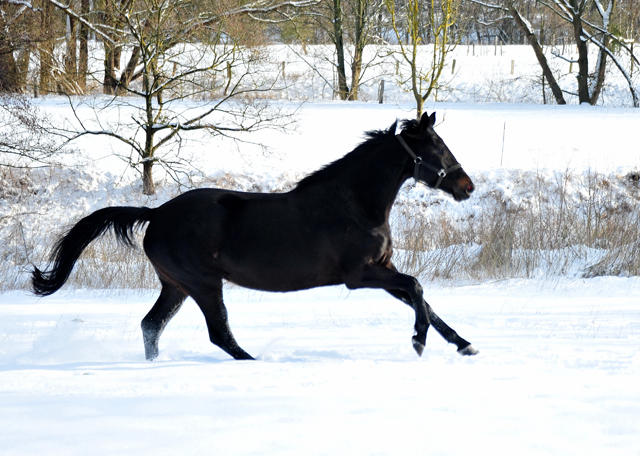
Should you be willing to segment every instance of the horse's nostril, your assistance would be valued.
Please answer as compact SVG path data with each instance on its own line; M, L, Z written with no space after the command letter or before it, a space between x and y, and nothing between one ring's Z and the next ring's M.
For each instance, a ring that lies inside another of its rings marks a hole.
M469 184L467 188L466 189L467 193L470 194L475 190L475 188L473 184Z

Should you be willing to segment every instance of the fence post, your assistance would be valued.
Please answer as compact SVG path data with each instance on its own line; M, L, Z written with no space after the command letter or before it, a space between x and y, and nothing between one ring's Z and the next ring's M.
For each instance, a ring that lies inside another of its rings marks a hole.
M379 104L383 104L384 96L384 80L380 80L378 94L378 100Z

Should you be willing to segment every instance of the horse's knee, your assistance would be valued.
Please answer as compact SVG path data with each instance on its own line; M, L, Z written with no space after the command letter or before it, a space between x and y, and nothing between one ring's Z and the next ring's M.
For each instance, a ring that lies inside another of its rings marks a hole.
M141 322L141 328L142 332L145 337L157 338L162 330L162 325L160 324L154 319L147 315Z

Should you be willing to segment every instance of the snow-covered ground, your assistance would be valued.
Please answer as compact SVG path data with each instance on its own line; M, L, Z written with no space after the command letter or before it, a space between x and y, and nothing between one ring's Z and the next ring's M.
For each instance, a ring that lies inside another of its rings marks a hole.
M291 294L266 294L231 288L226 294L232 328L241 346L259 359L252 362L236 362L208 342L203 317L190 299L163 334L159 359L145 362L139 323L156 296L127 293L109 297L89 291L65 292L46 299L35 299L16 292L0 295L0 439L3 455L94 455L139 454L147 455L210 454L239 455L393 455L404 454L457 455L473 454L514 455L640 455L640 308L640 281L635 278L601 278L582 281L512 281L465 287L427 287L426 296L439 315L481 351L477 357L462 357L431 328L423 358L417 357L410 344L413 319L412 310L382 293L331 288Z
M145 362L139 323L156 298L156 292L67 290L41 300L17 290L0 294L0 445L2 455L220 454L225 455L462 455L474 453L501 455L640 455L640 282L637 278L602 277L585 280L574 274L568 277L547 274L532 280L513 279L488 283L425 282L426 298L440 316L481 351L477 357L461 357L431 328L423 358L417 357L410 344L414 316L409 308L377 291L349 292L339 287L289 294L266 294L234 288L225 291L232 329L242 347L259 359L253 362L237 362L209 343L203 317L190 299L164 332L157 362ZM640 110L607 107L436 103L425 108L438 111L438 132L479 187L472 200L457 205L425 188L404 186L401 201L421 200L455 214L483 210L482 197L497 192L505 204L517 203L529 193L527 173L541 174L597 172L607 174L622 191L638 192L638 187L625 187L621 176L640 167L637 138ZM287 132L261 131L250 139L270 146L268 154L258 147L221 140L184 142L184 151L207 178L244 190L281 191L307 173L347 153L362 140L364 130L387 128L395 119L414 117L411 103L392 104L323 102L305 104L298 112L299 129ZM0 200L0 216L19 221L3 240L9 262L42 247L72 221L104 205L158 205L180 190L158 172L159 195L143 198L135 176L125 163L110 156L113 151L128 153L116 143L93 138L79 143L88 164L81 170L35 174L41 180L25 183L20 192ZM53 97L41 101L43 109L60 116L66 113L65 100Z

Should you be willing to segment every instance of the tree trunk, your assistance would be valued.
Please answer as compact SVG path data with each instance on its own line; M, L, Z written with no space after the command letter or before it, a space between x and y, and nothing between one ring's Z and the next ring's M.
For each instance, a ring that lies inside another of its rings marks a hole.
M360 87L360 78L362 75L362 60L364 56L364 49L367 44L367 22L369 19L369 0L356 0L355 9L355 49L353 55L353 60L351 63L351 91L349 94L349 100L357 100Z
M52 22L53 5L47 1L43 3L41 13L41 32L44 39L39 46L40 73L39 82L39 88L40 92L47 93L51 92L53 88L52 71L53 65L54 43L54 39L52 35Z
M88 70L88 48L89 28L81 22L79 30L79 45L78 68L78 84L80 89L84 92L86 92L86 82ZM89 13L90 4L89 0L81 0L81 14L83 17L87 17Z
M535 35L526 21L520 14L518 10L512 5L511 12L516 23L526 37L530 44L542 69L544 77L547 81L555 98L558 105L565 105L566 103L562 91L557 82L549 66L545 55Z
M67 27L66 44L67 46L65 58L65 69L69 82L68 86L75 89L77 82L77 38L78 26L76 18L75 18L67 14Z
M4 19L4 15L0 15L0 92L17 92L20 90L19 77L19 71L17 63L14 57L14 46L12 38L8 32L8 28Z
M356 47L353 61L351 66L352 70L352 76L351 89L348 96L348 100L354 101L358 100L359 82L362 70L362 58L363 50Z
M104 44L104 51L105 55L104 60L104 68L103 91L104 94L111 95L115 94L115 90L117 86L117 81L115 77L115 49L113 45L105 41Z
M117 90L117 94L121 94L125 92L131 82L133 78L135 69L140 59L141 49L138 45L133 49L132 54L126 67L121 76L119 84Z
M154 162L154 153L153 142L155 133L152 126L148 123L145 129L145 143L144 154L142 157L143 172L142 174L143 194L147 195L151 195L155 194L155 184L153 178L152 170ZM147 99L147 116L149 116L150 100L150 96Z
M591 98L589 92L589 83L588 78L589 74L588 61L588 50L586 38L583 33L583 28L581 16L582 12L576 8L571 12L574 35L577 44L578 52L578 74L577 78L578 84L578 89L579 103L591 103Z
M145 65L142 76L143 91L145 95L145 108L146 120L144 129L145 133L145 144L142 158L143 170L142 180L143 182L143 194L147 195L151 195L155 194L155 185L153 179L152 170L154 162L154 138L155 134L154 125L154 111L152 85L148 72L150 69Z
M423 111L424 100L419 90L418 79L416 64L416 55L415 44L413 44L414 51L413 52L413 57L411 67L412 92L416 103L416 119L419 120L421 119Z
M149 160L143 162L143 174L142 178L143 188L142 192L146 195L153 195L156 193L155 186L152 173L153 161Z
M420 120L422 116L424 107L424 101L421 96L417 96L419 97L416 97L416 120Z
M0 53L0 92L16 92L20 91L18 68L15 61L13 54L10 50L5 52L4 49Z
M336 50L336 56L337 60L336 65L338 76L338 93L341 100L346 100L349 94L349 88L346 81L345 58L344 52L343 25L342 9L341 0L333 0L333 11L334 39Z
M596 105L604 85L605 79L606 70L607 54L605 50L601 48L598 54L598 58L596 68L596 79L592 90L590 96L590 101L589 101L591 105ZM606 49L609 44L609 35L604 35L602 43Z
M103 40L104 50L104 67L103 94L112 95L114 94L117 86L117 80L115 76L115 69L117 68L115 59L116 55L115 35L111 31L106 34L112 39L111 43L107 40ZM112 0L107 0L105 4L104 23L109 25L113 30L115 27L115 19L113 13L114 7L112 4Z
M368 0L356 0L355 11L355 46L354 55L351 67L352 69L351 89L348 100L358 100L359 85L362 71L362 65L364 50L367 38L366 31L368 16L368 8L369 4Z
M27 85L28 68L31 55L31 50L29 47L18 52L17 64L18 72L18 85L20 90L23 90Z
M604 33L601 41L602 47L599 48L598 58L596 66L595 79L591 92L591 96L590 101L591 105L596 105L604 85L607 62L607 51L610 41L610 36L609 34L611 26L611 14L615 8L616 4L616 0L611 0L606 11L601 11Z

